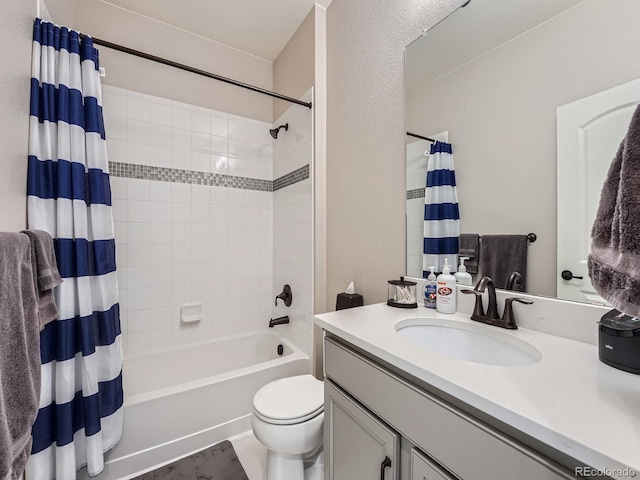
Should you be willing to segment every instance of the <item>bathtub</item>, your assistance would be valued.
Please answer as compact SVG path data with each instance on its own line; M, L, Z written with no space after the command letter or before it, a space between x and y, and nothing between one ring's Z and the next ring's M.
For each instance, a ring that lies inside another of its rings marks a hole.
M253 396L260 387L276 379L310 372L310 358L287 340L267 332L238 336L145 354L126 357L124 364L124 431L122 441L105 455L105 470L96 478L109 480L127 479L250 429ZM84 468L77 478L89 479ZM283 346L283 355L277 354L278 344Z

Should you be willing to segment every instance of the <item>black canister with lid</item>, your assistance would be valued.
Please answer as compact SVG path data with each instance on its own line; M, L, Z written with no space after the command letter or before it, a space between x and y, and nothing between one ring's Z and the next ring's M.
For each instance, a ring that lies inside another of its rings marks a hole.
M640 319L613 309L603 316L599 323L599 357L602 362L618 369L637 374L640 374Z

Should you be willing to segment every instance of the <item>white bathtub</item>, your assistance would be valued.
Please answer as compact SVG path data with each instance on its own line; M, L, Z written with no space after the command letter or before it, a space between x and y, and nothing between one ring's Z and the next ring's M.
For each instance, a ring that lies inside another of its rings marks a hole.
M123 374L125 391L124 432L122 441L106 455L104 471L96 478L109 480L126 479L250 429L253 396L257 390L267 383L279 378L310 372L310 358L289 342L269 333L258 333L250 335L237 336L180 348L126 357ZM84 469L79 472L78 478L89 478ZM278 355L277 348L280 343L284 348L283 356Z

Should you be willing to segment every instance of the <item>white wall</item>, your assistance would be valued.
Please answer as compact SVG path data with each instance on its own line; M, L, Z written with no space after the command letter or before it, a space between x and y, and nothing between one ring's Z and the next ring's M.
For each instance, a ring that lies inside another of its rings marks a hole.
M309 178L277 190L273 193L274 233L273 297L279 294L286 283L292 287L293 301L291 307L285 307L280 299L273 311L274 318L286 315L290 318L290 325L275 327L277 332L281 332L311 357L313 353L314 274L313 255L314 244L313 233L313 117L312 110L292 104L282 116L277 119L274 125L289 124L289 131L281 130L277 140L273 144L273 174L276 179L309 164ZM305 101L312 101L312 91L299 98Z
M111 176L123 333L126 354L133 354L266 328L272 310L272 256L273 196L271 192ZM271 124L121 89L106 86L104 97L105 124L109 161L272 180L272 140L268 132ZM194 324L180 323L180 304L202 301L204 308L204 320Z
M0 112L0 143L2 150L0 157L0 167L2 171L0 175L0 231L18 231L26 227L26 184L29 119L29 99L31 68L31 43L36 7L36 1L23 1L13 2L5 1L0 8L2 12L3 27L0 31L0 40L4 46L0 52Z

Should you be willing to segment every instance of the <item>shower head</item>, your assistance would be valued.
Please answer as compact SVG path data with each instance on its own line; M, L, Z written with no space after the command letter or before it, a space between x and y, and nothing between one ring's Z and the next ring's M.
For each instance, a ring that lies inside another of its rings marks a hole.
M276 139L277 139L278 135L280 129L284 128L286 132L287 130L288 132L288 123L285 124L280 126L274 129L270 129L270 133L273 138Z

